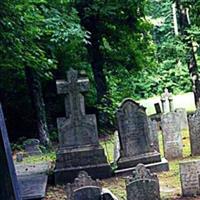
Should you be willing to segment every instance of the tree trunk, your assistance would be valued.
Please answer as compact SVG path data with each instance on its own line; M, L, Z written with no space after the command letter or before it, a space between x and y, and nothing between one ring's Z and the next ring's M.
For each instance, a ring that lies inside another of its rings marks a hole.
M40 142L45 146L49 146L50 142L49 139L48 128L46 118L45 106L43 97L42 92L41 81L40 83L39 77L36 71L33 69L29 67L25 67L25 71L27 83L29 90L33 108L34 110L36 120L37 124L38 131L39 137Z
M190 27L190 23L188 14L188 10L181 5L179 0L176 1L177 8L179 15L179 20L180 32L183 38L183 42L187 45L188 50L187 51L187 55L186 55L189 73L191 77L192 87L194 95L195 100L195 104L197 108L200 107L200 84L198 68L194 50L193 43L192 39L189 36L186 29Z

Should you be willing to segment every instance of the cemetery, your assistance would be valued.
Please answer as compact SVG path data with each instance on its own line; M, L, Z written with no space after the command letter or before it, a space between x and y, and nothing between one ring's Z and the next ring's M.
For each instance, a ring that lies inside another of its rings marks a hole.
M66 0L3 0L0 4L0 200L200 200L200 75L199 71L200 59L200 0L191 1L177 0L142 0L136 1L78 0L74 1Z

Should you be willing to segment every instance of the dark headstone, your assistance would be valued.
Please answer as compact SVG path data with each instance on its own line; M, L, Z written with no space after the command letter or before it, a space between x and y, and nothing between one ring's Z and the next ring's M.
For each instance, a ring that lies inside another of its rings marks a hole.
M40 155L42 153L39 146L40 145L40 141L37 139L31 138L33 139L29 139L25 141L24 141L23 145L24 145L25 150L28 154L28 155L32 156L33 155Z
M3 110L2 112L1 102L0 105L0 199L3 200L21 200L19 187L13 162L10 145L9 141L6 127L4 119Z
M78 79L78 72L72 69L67 72L67 81L57 81L57 88L58 94L65 94L65 101L66 117L60 118L57 119L58 130L59 134L59 148L57 154L55 177L56 184L62 184L68 181L72 182L77 175L80 170L85 170L94 178L103 178L107 177L111 175L111 169L107 161L104 151L100 145L98 140L98 136L96 120L96 115L86 115L85 111L84 98L82 93L88 91L89 86L88 85L89 82L88 79Z
M126 99L121 105L117 112L117 116L119 136L121 148L120 153L120 158L117 164L119 169L131 167L135 166L139 163L147 164L161 161L160 153L154 150L151 145L149 129L147 116L145 110L145 108L141 106L137 103L130 99Z
M190 116L188 120L189 122L189 126L190 140L191 148L191 152L193 156L200 155L200 144L199 146L200 142L200 109L197 109L195 113L191 116Z
M169 159L182 158L183 154L182 153L183 148L182 137L180 121L180 117L178 113L174 112L170 112L163 115L162 114L161 121L161 125L163 134L163 138L164 154L167 159Z
M159 103L155 103L154 106L157 114L160 114L162 112L161 109L160 104Z
M136 170L132 177L127 180L126 185L127 196L127 200L160 200L160 192L159 181L156 175L157 174L151 174L149 170L145 168L145 166L141 164L139 164L136 168Z

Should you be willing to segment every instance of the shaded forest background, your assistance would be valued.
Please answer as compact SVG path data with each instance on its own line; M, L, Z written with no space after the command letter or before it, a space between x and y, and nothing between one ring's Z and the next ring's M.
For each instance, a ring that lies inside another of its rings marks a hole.
M62 97L57 96L55 81L59 79L65 79L67 70L71 67L80 71L80 76L88 76L90 80L90 90L86 97L86 107L87 113L97 113L100 134L106 134L115 129L115 112L119 103L126 97L131 97L137 100L161 94L166 87L175 94L193 91L195 95L196 105L199 106L200 88L198 67L199 63L200 19L200 0L194 0L119 0L115 1L109 0L2 0L0 4L0 100L3 105L11 140L16 140L23 136L28 137L39 137L44 145L48 144L48 134L52 140L56 140L56 118L64 115L64 103Z

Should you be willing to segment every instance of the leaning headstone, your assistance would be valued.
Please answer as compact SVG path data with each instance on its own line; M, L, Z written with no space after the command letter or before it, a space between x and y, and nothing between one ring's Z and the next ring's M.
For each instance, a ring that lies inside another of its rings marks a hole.
M148 118L149 132L151 144L151 147L152 145L154 149L158 152L160 152L159 144L158 133L158 126L156 121L154 119L153 121L149 119Z
M161 116L161 124L163 136L163 138L164 154L167 159L171 159L182 158L183 154L182 153L183 147L181 130L180 121L180 115L175 112L170 112Z
M103 148L99 145L96 119L96 115L87 115L85 112L84 98L82 93L88 91L88 79L78 79L78 72L72 69L67 72L67 81L57 81L57 88L58 94L62 94L65 95L65 99L66 117L60 118L57 119L57 123L59 136L59 148L57 154L56 166L55 173L55 178L56 184L62 184L68 182L66 181L72 182L77 175L80 170L85 170L93 178L103 178L111 176L111 168L107 161Z
M180 116L180 120L181 130L189 129L187 115L186 109L184 108L178 108L174 110L176 111L175 112L179 114Z
M160 189L159 182L158 178L156 174L152 174L148 169L147 170L143 164L138 164L136 168L136 170L133 175L133 177L129 178L126 182L127 200L160 200Z
M158 114L162 113L161 108L159 103L155 103L154 105L156 112L156 114Z
M122 169L131 167L135 166L139 163L147 164L151 163L160 162L161 160L160 153L154 150L151 144L149 133L148 119L146 113L145 108L141 106L137 103L130 99L125 99L122 103L117 112L117 119L119 135L120 143L121 147L120 152L120 158L117 163L118 169Z
M20 191L17 179L14 165L12 157L10 145L9 141L6 127L4 119L3 110L2 112L1 102L0 105L0 199L3 200L21 200Z
M42 153L39 146L40 145L40 141L38 139L34 139L35 138L31 139L27 139L26 141L24 141L23 145L25 149L25 150L28 154L29 155L31 156L36 155L40 155Z
M181 182L182 194L184 196L195 196L199 194L200 194L200 161L198 160L195 160L191 161L187 161L181 162L179 163L180 171L180 178Z
M197 109L195 113L190 117L189 116L188 122L189 120L189 127L190 139L191 149L191 153L193 156L200 155L200 109Z

